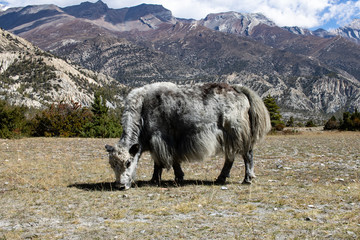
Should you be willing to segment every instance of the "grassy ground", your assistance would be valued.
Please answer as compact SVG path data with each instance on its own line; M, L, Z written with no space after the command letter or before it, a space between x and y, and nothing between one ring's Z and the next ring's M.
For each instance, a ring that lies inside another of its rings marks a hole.
M186 180L184 186L174 186L172 170L164 173L164 185L160 187L150 185L147 181L151 178L152 166L151 158L146 154L142 157L137 173L139 181L136 187L124 192L113 189L111 183L114 179L104 147L105 143L114 144L118 139L82 139L36 138L13 140L0 140L0 239L360 239L360 133L338 133L309 132L296 135L268 136L266 140L255 152L255 170L257 177L251 186L240 185L244 175L243 161L238 159L234 165L228 184L224 186L213 185L213 181L219 173L223 163L223 156L214 157L198 163L184 164L183 168Z

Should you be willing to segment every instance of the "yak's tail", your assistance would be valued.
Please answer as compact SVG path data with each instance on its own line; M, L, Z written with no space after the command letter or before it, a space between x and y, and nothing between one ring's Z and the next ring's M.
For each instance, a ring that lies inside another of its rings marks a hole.
M262 140L265 136L271 129L271 125L269 113L262 99L253 91L246 87L238 85L234 85L234 89L239 92L245 94L248 99L250 104L249 115L251 131L252 140L251 141L251 145L254 146L257 142Z

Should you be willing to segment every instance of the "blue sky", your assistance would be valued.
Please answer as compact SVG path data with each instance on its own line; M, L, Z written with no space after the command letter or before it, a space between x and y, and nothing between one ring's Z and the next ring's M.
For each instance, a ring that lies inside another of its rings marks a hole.
M230 11L235 11L245 13L254 13L258 12L262 13L280 26L296 26L314 29L320 28L329 29L336 28L350 23L353 18L360 18L360 0L103 0L110 8L118 8L134 6L142 3L155 4L160 4L172 11L173 15L177 17L198 19L205 18L207 14ZM86 0L8 0L6 1L0 0L0 4L9 7L15 7L31 5L46 4L55 4L61 7L72 5L76 5ZM95 3L98 0L88 0Z

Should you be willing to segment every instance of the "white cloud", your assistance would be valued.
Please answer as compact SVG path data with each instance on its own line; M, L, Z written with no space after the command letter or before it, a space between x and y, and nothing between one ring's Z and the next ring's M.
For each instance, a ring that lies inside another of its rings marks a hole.
M348 1L341 3L332 5L326 13L322 16L322 20L325 21L329 21L333 19L340 25L344 25L350 22L354 18L359 18L360 16L360 1Z
M229 11L246 12L260 12L272 20L277 24L281 26L298 26L310 28L319 26L335 18L338 23L345 23L355 16L359 17L360 4L360 0L269 0L170 0L103 0L110 8L118 8L134 6L142 3L155 4L160 4L172 11L174 16L184 18L190 18L199 19L204 18L207 14L212 13ZM7 0L9 7L51 3L50 0ZM51 2L61 7L78 4L84 0L52 0ZM88 0L94 2L98 0Z
M270 0L265 2L268 4L260 5L258 11L263 13L270 18L280 26L289 26L312 27L321 24L320 18L321 18L320 14L329 6L328 0L295 0L291 1L285 0Z

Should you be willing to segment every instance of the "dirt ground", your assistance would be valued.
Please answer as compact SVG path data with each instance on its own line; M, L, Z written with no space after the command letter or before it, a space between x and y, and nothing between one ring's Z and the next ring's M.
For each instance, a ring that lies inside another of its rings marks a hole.
M173 171L165 172L163 186L159 187L149 184L152 172L153 162L148 154L143 155L137 171L138 185L127 191L120 191L113 188L114 175L110 167L104 145L116 143L118 139L77 139L55 138L32 138L16 140L0 140L0 239L360 239L360 132L335 132L303 131L296 135L270 135L254 152L256 178L252 185L241 185L244 175L243 159L238 158L231 172L231 177L226 185L220 186L213 184L221 169L224 160L223 156L212 157L202 162L184 164L185 182L183 186L176 186L173 181Z

